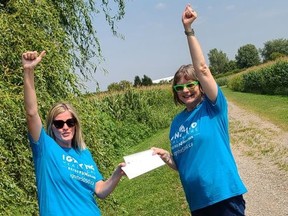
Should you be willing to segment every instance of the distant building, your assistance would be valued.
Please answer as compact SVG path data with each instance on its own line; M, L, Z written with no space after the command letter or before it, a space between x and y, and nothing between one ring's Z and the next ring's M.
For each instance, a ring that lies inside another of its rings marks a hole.
M174 77L175 76L171 76L169 77L163 78L151 81L155 84L157 84L161 82L161 81L165 81L170 82Z

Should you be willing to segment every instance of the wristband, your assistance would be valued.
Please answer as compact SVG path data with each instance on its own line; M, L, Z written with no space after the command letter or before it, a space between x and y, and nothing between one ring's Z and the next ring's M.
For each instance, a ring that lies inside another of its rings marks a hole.
M191 31L190 32L184 31L185 35L188 36L194 36L195 35L194 30L195 29L191 29Z

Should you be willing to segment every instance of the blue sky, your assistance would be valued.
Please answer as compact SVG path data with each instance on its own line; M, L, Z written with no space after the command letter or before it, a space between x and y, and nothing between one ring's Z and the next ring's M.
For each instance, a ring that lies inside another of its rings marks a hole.
M135 76L142 78L145 74L153 80L159 79L165 77L173 76L177 69L183 64L191 63L186 39L181 21L181 16L186 4L190 3L198 14L198 18L193 24L196 35L201 44L204 54L207 60L207 55L210 50L216 48L225 52L230 60L234 60L239 48L247 44L252 44L259 48L263 48L266 41L282 38L288 38L287 22L288 18L288 0L265 1L261 0L214 0L206 1L196 0L192 1L174 0L129 0L126 2L125 17L121 21L117 22L117 31L125 37L124 40L113 36L104 20L98 19L97 35L100 40L103 55L106 59L103 65L108 71L107 75L98 70L94 75L94 79L86 83L87 90L91 92L95 91L95 80L98 82L102 91L106 90L109 84L123 80L131 81L133 84Z

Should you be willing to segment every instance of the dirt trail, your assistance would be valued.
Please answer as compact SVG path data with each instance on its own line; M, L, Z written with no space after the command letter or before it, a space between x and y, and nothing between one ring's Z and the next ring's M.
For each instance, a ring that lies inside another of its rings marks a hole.
M232 131L231 136L232 149L239 169L240 174L244 182L248 189L248 193L244 195L246 202L246 210L247 216L288 216L288 172L279 168L288 164L288 132L283 131L273 124L238 107L234 104L229 102L230 131Z

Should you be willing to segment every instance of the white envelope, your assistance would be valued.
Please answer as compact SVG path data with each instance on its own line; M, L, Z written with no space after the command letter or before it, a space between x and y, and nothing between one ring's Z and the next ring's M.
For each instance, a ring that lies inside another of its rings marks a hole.
M126 174L129 179L131 179L150 171L164 165L165 164L158 154L153 155L153 151L152 149L140 152L126 156L123 157L126 164L126 166L121 168Z

